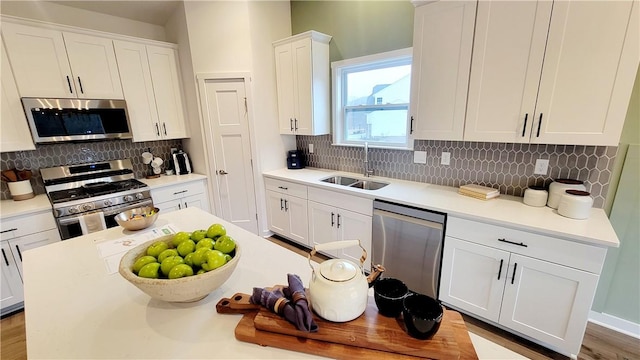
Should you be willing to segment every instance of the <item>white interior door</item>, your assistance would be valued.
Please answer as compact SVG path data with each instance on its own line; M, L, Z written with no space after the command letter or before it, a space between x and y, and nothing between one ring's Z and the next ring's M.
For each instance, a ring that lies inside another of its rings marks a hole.
M245 82L243 78L233 79L206 79L200 78L199 82L201 102L204 120L208 125L207 142L212 145L213 156L209 157L209 166L213 171L215 179L212 179L216 214L226 220L257 234L258 230L254 182L252 168L252 161L246 100Z

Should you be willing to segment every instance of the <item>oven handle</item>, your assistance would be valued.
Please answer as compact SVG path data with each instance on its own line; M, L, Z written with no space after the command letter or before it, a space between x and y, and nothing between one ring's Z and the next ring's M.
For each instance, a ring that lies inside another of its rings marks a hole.
M149 206L153 205L153 201L150 199L145 201L137 203L132 206L125 206L114 209L103 211L103 216L110 216L119 214L121 212L131 209L140 207ZM92 211L81 214L77 216L61 218L58 218L57 221L59 225L67 225L71 224L78 223L80 216L87 215L98 211Z

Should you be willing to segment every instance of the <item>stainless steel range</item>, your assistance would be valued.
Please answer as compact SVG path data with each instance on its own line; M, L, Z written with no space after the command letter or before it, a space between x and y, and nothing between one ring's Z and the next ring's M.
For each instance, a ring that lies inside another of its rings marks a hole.
M95 220L97 215L101 215L104 220L104 225L108 228L117 226L114 217L122 211L143 206L152 206L153 202L147 185L135 179L132 162L128 159L103 162L46 168L40 170L48 196L53 206L53 212L62 240L82 235L88 231L82 225L84 219L90 218Z

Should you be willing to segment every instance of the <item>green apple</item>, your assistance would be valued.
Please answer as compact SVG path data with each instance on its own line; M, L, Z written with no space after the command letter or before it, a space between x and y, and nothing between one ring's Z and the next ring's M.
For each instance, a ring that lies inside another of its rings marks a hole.
M161 264L157 262L152 262L154 263L149 263L143 266L138 273L138 276L146 278L152 278L156 279L159 278L159 271Z
M205 247L203 248L213 249L215 241L213 239L209 238L202 238L196 245L196 249Z
M214 245L214 249L217 250L221 251L223 253L227 254L234 250L236 246L235 242L231 237L227 235L224 235L217 238Z
M231 255L227 254L223 255L225 256L225 261L227 262L231 261L231 260L233 257Z
M194 266L192 258L193 258L194 253L188 253L184 258L185 264L186 264L192 267Z
M190 239L191 234L187 232L177 232L173 237L171 241L174 247L176 247L182 242Z
M196 245L194 241L189 239L180 243L177 248L177 252L183 257L190 253L194 252L196 247Z
M207 272L203 269L201 269L197 271L196 275L198 275L206 273Z
M166 242L158 241L153 243L147 248L146 254L157 258L161 252L167 249L168 249L168 245Z
M160 266L162 273L166 276L168 275L171 269L175 266L179 264L184 264L184 260L182 257L178 256L170 256L163 261Z
M226 235L226 230L223 225L217 223L213 223L207 230L207 237L213 239L215 239L220 236Z
M198 266L198 267L202 266L202 263L207 261L207 253L214 250L204 248L200 248L195 251L191 259L194 266Z
M158 262L155 257L147 255L144 255L135 261L133 266L132 271L137 274L144 265L151 263Z
M157 258L157 261L161 263L163 262L163 260L170 256L180 255L176 249L166 249L159 254Z
M227 263L224 254L217 250L212 250L206 254L206 262L203 262L201 266L205 271L209 271L220 267Z
M170 273L169 271L168 278L171 279L175 279L184 277L191 276L194 274L193 270L190 265L184 264L178 264L171 268Z
M196 230L191 233L191 240L192 240L197 243L198 242L204 238L206 238L207 231L205 230Z

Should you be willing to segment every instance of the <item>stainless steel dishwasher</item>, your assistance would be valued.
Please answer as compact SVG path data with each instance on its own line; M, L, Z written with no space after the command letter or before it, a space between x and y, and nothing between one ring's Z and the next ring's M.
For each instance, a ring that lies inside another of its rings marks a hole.
M413 291L427 295L437 299L440 279L440 272L446 214L379 200L374 200L372 239L372 260L374 264L381 264L387 269L382 276L396 278L401 280Z

